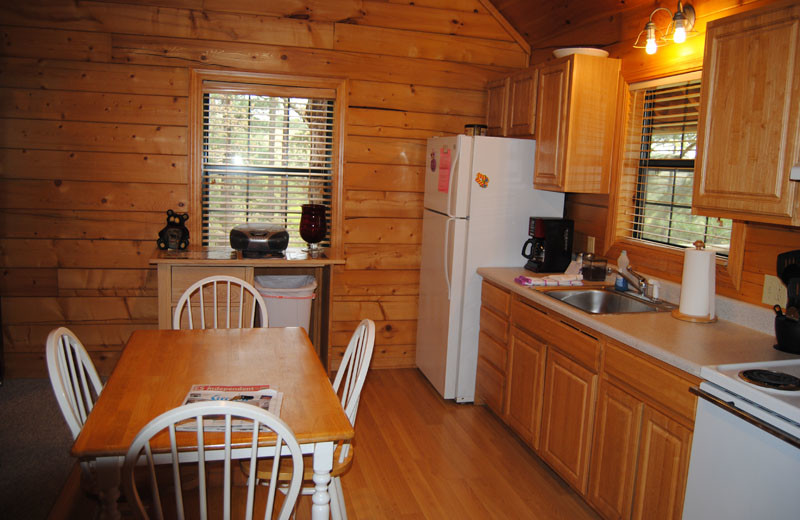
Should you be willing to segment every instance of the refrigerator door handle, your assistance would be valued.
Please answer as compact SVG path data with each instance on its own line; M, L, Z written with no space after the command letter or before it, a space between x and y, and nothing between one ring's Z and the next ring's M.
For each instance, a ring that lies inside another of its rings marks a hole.
M460 155L458 145L454 149L455 153L455 157L451 165L450 171L448 191L447 198L447 214L448 218L453 216L452 211L451 204L453 196L453 190L454 178L456 177L457 167Z
M451 295L452 291L451 284L448 267L449 267L449 260L448 256L449 250L449 245L450 225L455 219L454 217L448 216L445 225L444 249L443 260L444 275L447 287L448 295L448 301L452 300L451 299Z

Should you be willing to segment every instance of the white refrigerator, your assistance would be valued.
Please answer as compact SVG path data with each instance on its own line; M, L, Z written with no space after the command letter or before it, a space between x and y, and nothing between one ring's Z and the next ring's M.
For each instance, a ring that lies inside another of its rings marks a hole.
M521 267L525 260L521 255L522 245L528 237L529 217L563 217L564 194L535 190L533 184L535 142L529 139L459 136L430 138L427 143L421 267L417 330L416 364L443 397L461 402L474 402L480 310L481 278L476 271L478 267Z

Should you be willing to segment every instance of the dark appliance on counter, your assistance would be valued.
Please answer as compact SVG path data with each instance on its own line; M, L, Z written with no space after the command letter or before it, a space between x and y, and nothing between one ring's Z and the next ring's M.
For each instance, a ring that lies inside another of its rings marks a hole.
M795 250L782 253L777 256L777 267L776 274L787 287L787 299L785 313L781 311L780 307L776 305L775 331L777 343L774 348L782 351L795 354L800 354L800 250Z
M529 260L523 267L527 270L535 272L562 273L568 266L572 258L572 250L574 222L568 219L558 218L529 217L529 234L531 238L524 243L521 255Z
M230 243L232 248L242 252L242 256L246 258L256 258L269 256L276 257L282 257L289 242L289 235L284 227L271 224L242 224L233 228L230 233Z

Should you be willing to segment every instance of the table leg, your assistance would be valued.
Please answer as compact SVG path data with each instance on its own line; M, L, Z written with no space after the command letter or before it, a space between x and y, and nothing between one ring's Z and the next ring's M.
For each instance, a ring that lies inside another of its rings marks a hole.
M313 480L315 484L315 491L312 497L312 520L328 520L330 516L330 495L328 491L328 486L331 480L331 473L333 462L334 442L315 443L313 458L313 469L314 471Z
M123 458L118 456L100 457L95 460L96 483L97 489L101 504L100 518L104 520L117 520L121 518L117 505L117 501L120 495L120 475Z

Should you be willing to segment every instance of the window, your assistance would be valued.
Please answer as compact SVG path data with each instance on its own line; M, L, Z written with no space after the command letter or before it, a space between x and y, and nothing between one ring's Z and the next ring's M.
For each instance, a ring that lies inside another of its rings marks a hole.
M686 247L699 240L716 249L721 256L727 256L730 248L732 220L692 215L691 210L700 90L699 73L677 80L673 78L669 83L632 85L629 100L630 115L625 145L621 183L617 235L638 241L677 247Z
M201 112L195 123L198 133L195 163L197 171L193 177L195 195L194 202L201 212L200 223L194 223L202 238L202 245L209 247L230 247L229 231L240 223L269 223L285 227L290 235L290 248L305 245L298 232L302 204L307 203L323 204L327 207L328 235L322 245L330 247L335 226L334 216L337 188L337 109L337 88L285 84L289 79L281 81L269 76L262 82L256 82L257 77L248 75L241 81L218 81L209 77L214 73L199 73L196 81L197 97L201 97Z

